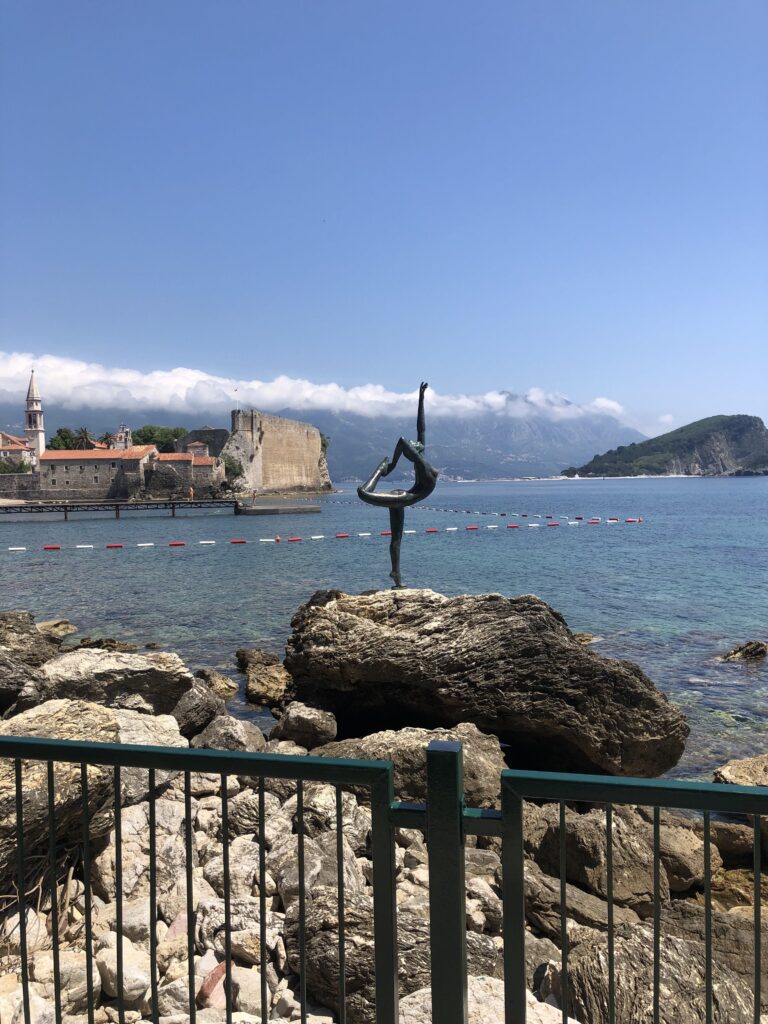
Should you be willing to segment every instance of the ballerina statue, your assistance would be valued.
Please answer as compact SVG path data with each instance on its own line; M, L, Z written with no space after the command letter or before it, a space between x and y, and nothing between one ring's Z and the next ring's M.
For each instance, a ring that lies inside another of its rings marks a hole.
M435 488L439 472L424 459L425 433L424 395L428 385L425 381L420 385L417 421L417 441L411 441L402 437L398 440L391 460L384 458L369 479L357 489L358 496L364 503L389 508L391 536L390 546L391 574L394 588L402 588L400 568L400 547L403 533L405 508L427 498ZM413 487L408 490L396 489L376 493L375 488L381 478L389 475L395 468L402 455L414 465L415 481Z

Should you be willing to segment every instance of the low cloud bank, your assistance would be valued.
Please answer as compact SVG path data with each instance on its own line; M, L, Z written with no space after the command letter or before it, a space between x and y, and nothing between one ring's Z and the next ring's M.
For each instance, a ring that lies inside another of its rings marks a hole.
M303 379L280 376L271 381L238 380L183 367L146 373L51 355L0 351L0 390L24 400L31 370L34 366L43 401L70 409L104 409L167 410L171 412L227 412L237 404L273 412L284 408L356 413L372 417L412 415L418 391L395 392L373 383L347 388L334 383L318 384ZM619 402L600 396L585 404L573 403L563 396L533 386L523 395L497 390L475 395L449 395L430 389L426 396L430 415L468 417L488 412L514 417L543 416L555 421L581 418L586 415L602 414L625 420L625 411Z

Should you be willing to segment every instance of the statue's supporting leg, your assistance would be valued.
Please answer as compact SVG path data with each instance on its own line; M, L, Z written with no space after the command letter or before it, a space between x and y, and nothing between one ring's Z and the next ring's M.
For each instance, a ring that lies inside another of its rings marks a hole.
M392 568L390 575L394 582L394 588L403 588L400 571L400 549L404 525L404 508L400 507L393 507L389 509L390 519L391 538L390 545L390 556Z

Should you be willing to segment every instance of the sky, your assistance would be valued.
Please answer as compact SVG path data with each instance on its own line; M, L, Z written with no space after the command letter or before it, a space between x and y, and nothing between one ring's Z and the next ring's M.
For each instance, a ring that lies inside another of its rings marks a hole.
M768 7L763 0L508 0L362 3L337 0L134 0L129 4L84 0L6 0L0 7L0 390L16 390L33 362L44 386L94 404L115 389L132 401L174 402L207 389L335 404L375 401L396 411L424 378L445 409L460 414L506 390L610 411L650 435L710 414L743 412L768 417Z

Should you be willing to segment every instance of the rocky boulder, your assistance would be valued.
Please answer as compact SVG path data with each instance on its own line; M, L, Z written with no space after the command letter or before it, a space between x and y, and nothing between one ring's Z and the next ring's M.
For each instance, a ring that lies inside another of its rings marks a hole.
M307 987L309 994L323 1006L338 1010L339 974L338 945L338 898L335 886L318 886L308 894L306 919ZM375 1024L375 1004L373 937L373 901L370 892L357 892L346 895L345 924L347 939L346 969L347 989L346 1011L348 1024ZM430 985L430 944L428 915L402 905L398 912L399 987L402 996ZM467 936L467 968L470 975L501 977L501 955L492 937L471 932ZM299 965L299 916L297 900L286 913L286 945L289 967L298 974Z
M203 682L195 677L190 688L184 692L181 698L171 713L178 723L181 734L189 739L203 731L214 718L225 713L224 702Z
M768 643L761 641L750 641L734 648L722 657L722 660L726 662L735 661L758 661L764 659L768 654Z
M504 983L499 978L469 975L468 980L468 1024L490 1024L503 1021L505 1012ZM403 998L400 1002L400 1013L399 1024L432 1024L431 987L426 987ZM553 1006L538 1001L532 992L527 992L526 1024L562 1024L562 1012ZM578 1024L570 1018L570 1024Z
M377 732L362 738L336 741L317 748L311 753L323 757L391 760L394 765L394 782L397 799L404 801L424 801L426 797L426 749L431 740L454 740L463 743L464 783L467 804L477 807L490 807L498 805L500 789L500 775L506 766L497 737L482 734L472 723L464 723L450 729L436 729L406 728L396 731Z
M664 1024L702 1024L706 1019L703 945L662 934L660 964L660 987ZM617 1024L644 1024L652 1018L653 992L653 932L649 927L617 926L615 937L615 988ZM608 967L605 936L594 936L580 943L568 959L568 1011L583 1024L601 1024L608 1019ZM713 1024L749 1024L753 1021L752 998L748 985L713 955Z
M236 660L239 668L246 676L246 696L250 703L272 705L278 703L283 696L290 678L277 655L259 649L241 648L236 653Z
M0 617L0 654L9 654L28 665L36 668L48 661L59 653L60 639L47 632L42 632L35 623L33 614L26 612L1 612Z
M49 702L0 724L0 735L115 743L119 741L119 727L116 717L109 709L79 701L59 700ZM22 790L25 857L31 865L36 853L48 847L48 826L47 766L45 762L29 760L22 763ZM57 762L54 771L54 809L57 841L64 847L79 843L82 833L81 765ZM3 758L0 762L0 884L3 892L13 891L16 882L17 827L15 805L15 770L13 761ZM92 836L109 827L113 802L113 776L111 767L88 766L88 805Z
M508 743L511 762L522 766L654 777L674 766L680 758L689 730L683 716L634 663L605 658L576 641L562 616L534 596L508 598L494 593L448 598L429 590L404 589L373 592L356 596L321 590L294 615L284 663L292 677L294 697L329 708L336 715L341 735L392 725L449 725L468 721Z
M320 746L336 739L337 727L334 716L329 712L310 707L299 702L290 702L270 733L270 739L290 740L308 749Z
M18 710L25 710L45 701L66 697L73 698L106 706L155 714L171 713L182 697L193 685L193 677L177 655L165 653L136 654L114 653L98 649L83 649L60 655L41 666L36 681L24 687L18 698Z
M224 701L228 700L237 694L239 689L237 682L233 679L214 669L210 668L202 668L195 673L195 677L203 681L215 695Z
M262 732L258 727L249 722L237 719L227 714L222 714L213 719L203 731L192 739L190 746L197 748L240 751L261 752L265 749L266 741Z
M750 758L731 760L714 771L714 781L718 783L754 787L768 787L768 754L761 754ZM764 844L768 842L768 817L761 817L761 830Z
M37 678L37 670L19 658L5 651L0 648L0 713L8 711L16 703L19 693L26 687L35 685Z

